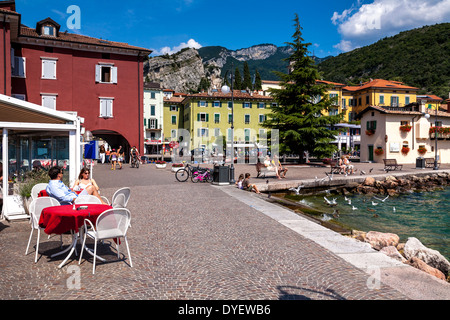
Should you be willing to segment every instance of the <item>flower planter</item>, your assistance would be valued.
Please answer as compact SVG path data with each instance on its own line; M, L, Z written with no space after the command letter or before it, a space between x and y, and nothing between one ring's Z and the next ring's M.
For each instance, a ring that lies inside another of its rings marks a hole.
M370 129L365 131L366 135L370 136L374 134L375 132L375 130Z
M384 150L382 149L375 149L374 151L375 155L380 156L384 154Z
M165 163L163 164L155 164L156 166L156 168L161 169L166 168L166 164Z
M177 172L177 171L182 169L185 167L172 167L171 170L173 172Z
M411 131L412 126L410 125L402 125L404 126L400 126L399 129L402 132L406 132L406 133Z
M411 149L407 147L403 147L401 150L401 153L406 156L409 152L410 150Z

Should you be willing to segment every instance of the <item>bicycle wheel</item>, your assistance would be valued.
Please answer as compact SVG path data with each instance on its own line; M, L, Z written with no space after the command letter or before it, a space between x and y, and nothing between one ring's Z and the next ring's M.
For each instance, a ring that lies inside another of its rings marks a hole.
M139 162L141 161L137 160L136 161L135 165L137 169L138 167L139 169Z
M211 173L209 171L205 177L205 181L209 183L212 183L213 181L213 177Z
M197 174L193 173L191 176L191 180L193 183L197 183L199 180L198 176L199 176L198 172Z
M176 172L175 176L177 180L177 181L181 182L185 182L189 177L189 172L185 169L181 169Z

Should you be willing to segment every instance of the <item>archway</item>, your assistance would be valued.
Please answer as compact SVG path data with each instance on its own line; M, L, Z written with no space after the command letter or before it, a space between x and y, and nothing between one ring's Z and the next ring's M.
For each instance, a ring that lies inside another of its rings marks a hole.
M125 162L129 162L129 155L131 147L127 139L119 133L115 131L107 130L96 130L92 131L92 133L96 138L100 138L108 143L109 146L111 146L111 149L115 149L117 150L121 145L124 152L125 158Z

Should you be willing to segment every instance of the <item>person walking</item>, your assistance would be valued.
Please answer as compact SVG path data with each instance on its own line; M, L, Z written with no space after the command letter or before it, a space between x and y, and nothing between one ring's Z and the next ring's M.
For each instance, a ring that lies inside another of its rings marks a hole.
M111 170L116 170L116 168L118 157L117 153L115 149L112 149L112 151L110 155L111 165Z
M124 152L122 148L122 146L120 146L117 152L118 159L119 169L122 169L122 165L124 161Z
M106 163L109 163L110 161L110 157L111 149L109 146L105 153L106 157Z
M102 164L106 163L105 162L106 154L106 152L104 144L102 144L99 149L100 159Z

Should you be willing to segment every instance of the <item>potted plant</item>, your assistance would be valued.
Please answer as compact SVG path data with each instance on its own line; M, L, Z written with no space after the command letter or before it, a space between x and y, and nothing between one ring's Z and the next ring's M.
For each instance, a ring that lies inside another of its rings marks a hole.
M412 127L411 125L407 124L406 125L402 125L399 127L400 131L405 132L410 132Z
M173 163L172 166L171 171L176 172L181 169L184 168L184 164L182 163Z
M163 160L156 160L155 163L157 168L165 168L166 166L166 162Z
M424 146L420 146L418 149L418 153L421 155L424 155L427 151L427 150Z
M375 132L375 130L373 129L368 129L365 131L366 135L370 136L374 134Z
M378 156L380 156L384 154L384 150L382 148L378 148L374 150L374 153Z
M403 155L407 155L409 153L410 149L409 147L404 147L406 146L402 147L401 152Z

